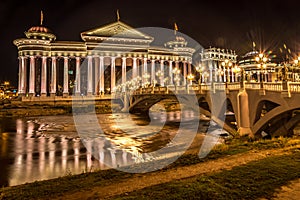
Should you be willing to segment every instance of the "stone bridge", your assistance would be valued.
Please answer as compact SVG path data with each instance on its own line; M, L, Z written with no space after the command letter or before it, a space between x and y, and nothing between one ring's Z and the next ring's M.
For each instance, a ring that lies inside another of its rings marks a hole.
M196 85L171 87L155 87L141 88L132 92L129 96L128 101L125 101L124 106L128 108L130 113L147 113L152 106L165 99L173 100L182 103L179 99L193 97L197 99L195 103L200 110L201 113L212 118L216 123L220 124L224 121L224 129L232 133L237 131L240 135L259 136L266 134L273 136L292 134L294 128L300 120L300 83L285 82L285 83L245 83L244 84L236 83L217 83ZM190 107L195 105L186 105Z

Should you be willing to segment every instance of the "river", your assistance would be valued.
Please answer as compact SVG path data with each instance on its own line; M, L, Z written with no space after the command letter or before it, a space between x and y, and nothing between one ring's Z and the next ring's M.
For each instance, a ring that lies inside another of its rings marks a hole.
M95 157L86 147L87 142L83 144L81 135L77 132L74 122L73 116L50 116L19 118L2 118L0 121L0 171L0 186L12 186L40 180L44 180L72 174L77 174L112 167L128 165L139 162L143 162L152 159L147 154L140 156L142 153L155 151L167 145L177 133L180 123L193 124L200 119L192 112L170 112L163 114L154 114L151 119L155 122L149 124L149 120L136 116L131 116L131 120L134 120L135 127L131 128L128 125L128 115L122 116L122 114L102 114L96 115L99 121L102 129L107 135L109 142L105 141L102 147L101 155ZM200 125L197 134L202 134L207 128L207 121L203 121ZM150 129L153 134L148 134ZM147 127L147 130L141 129ZM127 130L125 134L123 130Z

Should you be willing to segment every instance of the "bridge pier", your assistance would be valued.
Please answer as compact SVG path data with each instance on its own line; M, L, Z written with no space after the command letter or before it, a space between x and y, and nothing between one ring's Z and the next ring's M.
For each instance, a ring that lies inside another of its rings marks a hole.
M243 89L238 93L237 97L238 107L238 121L237 119L238 127L238 132L240 136L244 136L247 135L252 138L254 137L253 133L250 127L250 121L249 108L249 104L248 95L245 89Z
M123 100L123 105L124 105L121 111L122 112L129 112L129 105L130 103L129 98L126 93L124 93Z

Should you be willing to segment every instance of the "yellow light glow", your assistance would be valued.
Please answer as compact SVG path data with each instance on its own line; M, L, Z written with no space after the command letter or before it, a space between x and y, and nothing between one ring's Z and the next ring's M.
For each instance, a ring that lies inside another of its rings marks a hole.
M268 59L265 57L263 58L263 62L267 62Z
M267 65L265 64L263 64L263 68L267 68Z

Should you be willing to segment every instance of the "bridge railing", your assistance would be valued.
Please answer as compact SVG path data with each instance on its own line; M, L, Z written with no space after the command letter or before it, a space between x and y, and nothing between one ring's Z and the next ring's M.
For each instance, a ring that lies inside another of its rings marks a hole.
M226 87L225 83L214 83L214 87L213 85L214 89L214 90L218 90L225 91Z
M213 84L207 83L203 83L200 85L178 86L173 86L175 85L164 87L156 87L140 88L133 92L131 93L136 95L141 94L167 94L172 91L172 92L179 93L188 93L188 91L193 91L196 93L200 93L209 91L213 91L214 92L220 90L218 91L232 90L236 90L240 89L240 83L211 83ZM274 83L272 82L266 82L264 83L263 84L263 88L268 91L277 91L279 92L283 91L283 83L279 82ZM288 92L299 93L300 93L300 82L288 82L287 84L287 88ZM261 83L257 82L246 82L245 84L245 88L248 89L257 90L261 89Z
M245 88L248 89L260 89L260 83L256 82L246 82L245 84Z
M296 93L300 93L300 82L288 82L288 90L291 92Z
M283 90L282 83L275 83L271 82L268 82L264 83L264 88L265 90L274 91L281 91Z
M239 90L241 87L239 82L235 83L229 83L227 84L227 88L230 90Z

